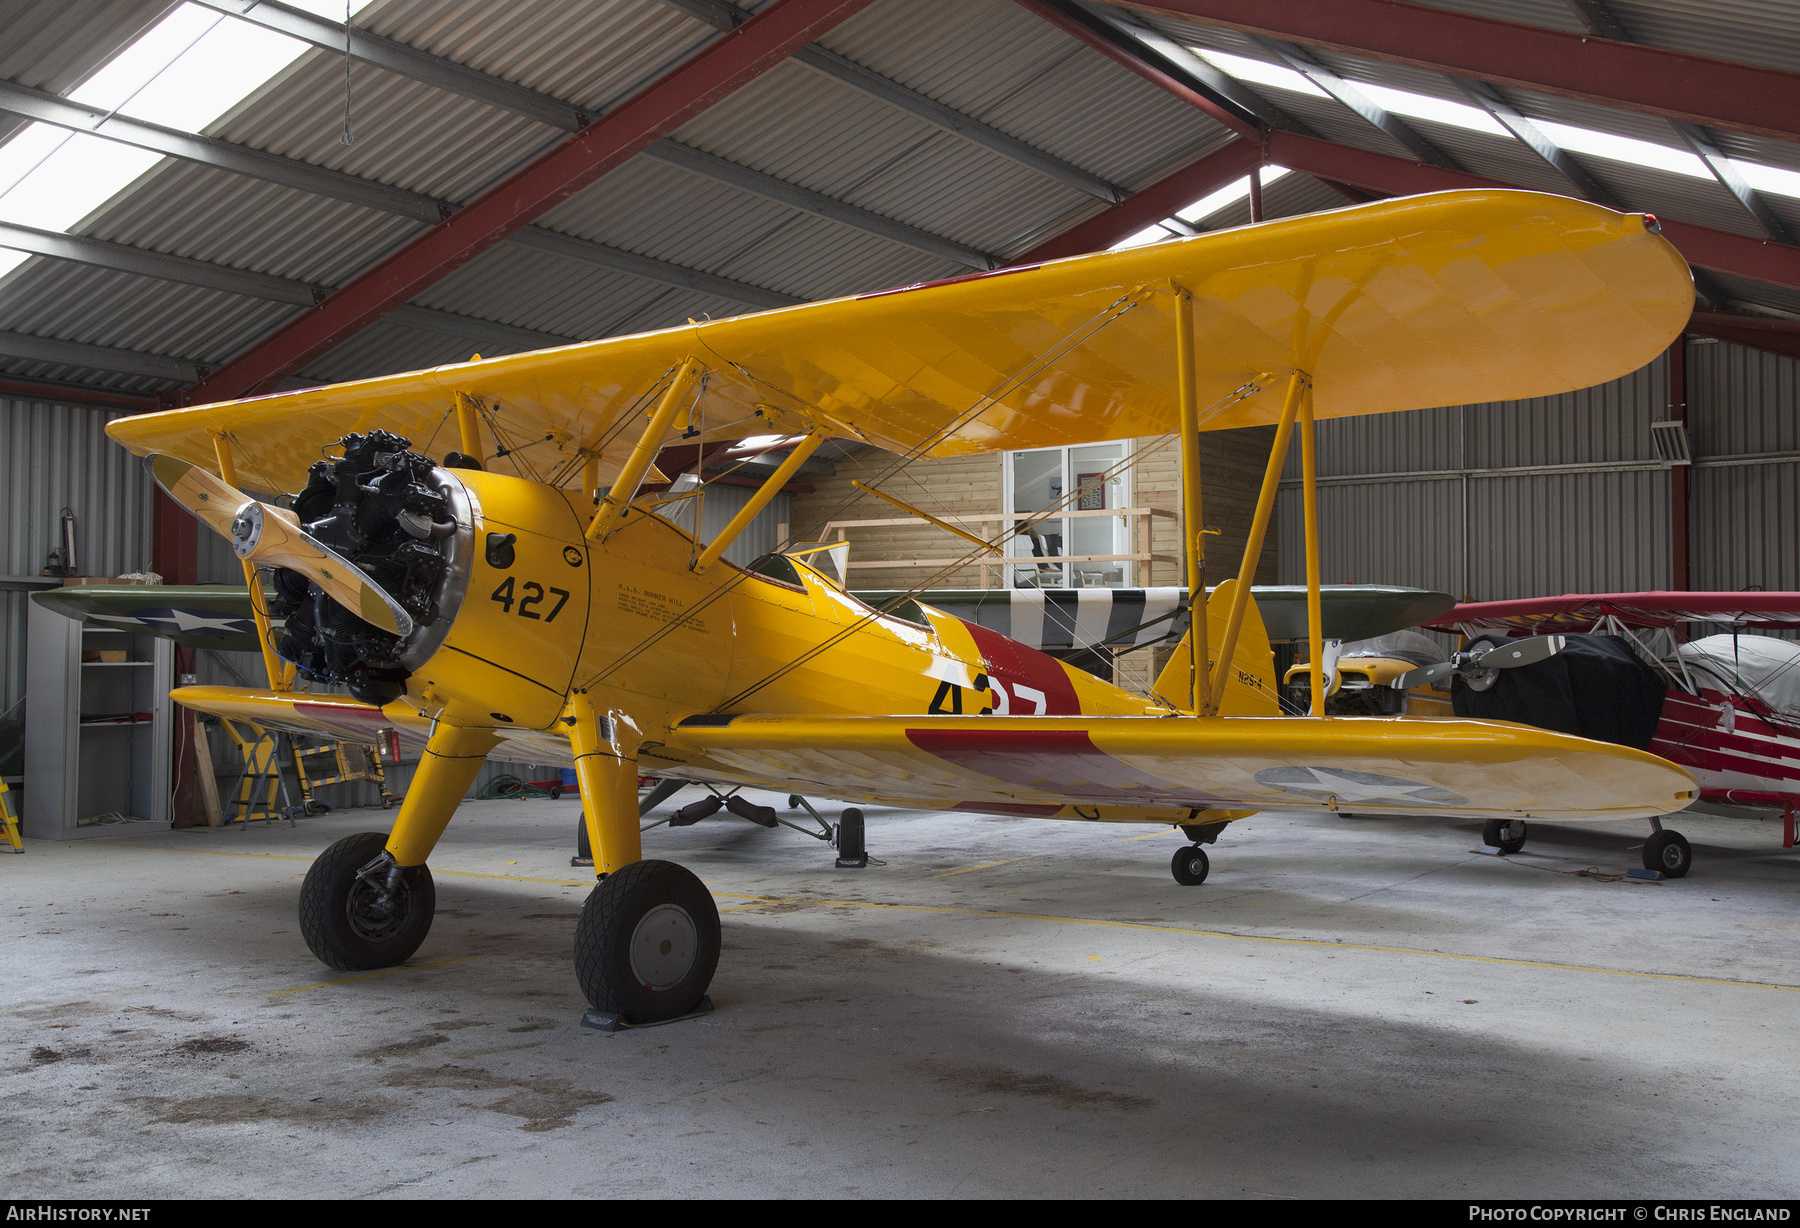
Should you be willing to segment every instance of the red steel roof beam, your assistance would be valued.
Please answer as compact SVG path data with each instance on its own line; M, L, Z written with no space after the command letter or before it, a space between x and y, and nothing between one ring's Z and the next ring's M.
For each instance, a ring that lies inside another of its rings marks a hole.
M493 188L220 369L181 393L182 404L232 399L264 390L274 381L329 350L510 235L866 7L870 0L778 0L518 173Z
M1121 6L1307 45L1688 122L1789 141L1800 140L1800 74L1390 0L1111 0Z
M1126 48L1106 38L1052 6L1036 0L1016 0L1022 7L1138 75L1202 111L1240 136L1260 139L1261 129L1228 110L1152 63L1134 55Z

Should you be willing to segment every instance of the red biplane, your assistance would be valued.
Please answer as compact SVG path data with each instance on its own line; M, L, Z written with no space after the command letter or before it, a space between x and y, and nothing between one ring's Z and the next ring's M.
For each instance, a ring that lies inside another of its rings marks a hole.
M1783 810L1783 847L1794 848L1800 799L1800 644L1767 633L1800 631L1800 592L1665 592L1581 594L1457 605L1427 628L1465 636L1465 644L1453 659L1455 712L1460 716L1501 705L1509 718L1551 729L1592 721L1598 708L1609 707L1615 728L1640 728L1646 735L1640 747L1689 769L1701 785L1700 802ZM1579 682L1571 689L1567 641L1578 636L1609 637L1656 675L1665 689L1653 708L1653 691L1617 685L1583 696ZM1686 873L1692 858L1685 839L1656 823L1644 853L1645 866L1675 878ZM1524 846L1524 823L1514 822L1487 833L1490 843L1511 852ZM1517 668L1490 653L1501 648L1530 660ZM1534 637L1533 650L1520 655L1521 637ZM1533 675L1545 676L1549 685L1531 686Z

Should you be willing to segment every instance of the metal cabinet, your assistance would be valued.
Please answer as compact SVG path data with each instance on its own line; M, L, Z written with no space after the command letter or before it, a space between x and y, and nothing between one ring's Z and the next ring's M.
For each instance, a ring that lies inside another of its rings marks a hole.
M24 835L44 839L90 838L171 827L171 762L173 645L166 639L67 618L30 601L29 605L24 780L21 811ZM100 654L124 656L124 660L83 660Z

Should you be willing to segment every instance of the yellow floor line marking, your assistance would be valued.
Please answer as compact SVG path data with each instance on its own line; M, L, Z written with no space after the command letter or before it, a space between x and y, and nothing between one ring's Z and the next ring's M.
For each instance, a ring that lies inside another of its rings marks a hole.
M1122 838L1118 842L1128 842L1142 840L1180 833L1178 828L1172 828L1165 831L1158 831L1131 837Z
M1104 962L1101 957L1096 956L1091 954L1086 957L1095 962Z
M931 878L937 878L953 876L1012 863L1028 859L1033 855L1015 857L966 867L927 876Z
M268 991L269 996L280 996L329 987L416 970L438 967L468 961L477 956L464 956L412 964L366 972L281 990Z
M1340 942L1332 940L1293 938L1075 917L992 910L825 899L810 897L791 897L794 901L820 905L1043 921L1278 944L1317 947L1337 951L1363 951L1548 970L1578 972L1621 977L1722 986L1763 988L1800 993L1800 985L1646 972L1578 965ZM773 903L789 902L790 897L757 897L741 893L714 891L714 895Z

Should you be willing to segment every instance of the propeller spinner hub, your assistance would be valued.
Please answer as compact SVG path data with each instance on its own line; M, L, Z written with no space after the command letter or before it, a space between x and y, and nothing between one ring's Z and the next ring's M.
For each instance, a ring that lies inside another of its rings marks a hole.
M231 537L235 553L241 558L248 558L254 551L263 531L263 514L260 504L251 503L240 511L231 522Z

